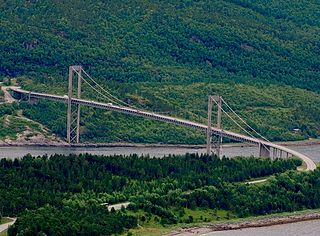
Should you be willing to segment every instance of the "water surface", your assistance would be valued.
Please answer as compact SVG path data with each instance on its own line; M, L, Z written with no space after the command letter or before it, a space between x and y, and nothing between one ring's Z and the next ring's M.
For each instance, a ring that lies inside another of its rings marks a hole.
M313 220L311 221L307 221L288 224L279 225L263 227L255 228L250 228L238 230L222 231L215 232L204 234L202 236L320 236L320 220Z
M163 157L164 155L175 154L196 153L206 153L206 148L193 148L171 147L101 147L97 148L93 147L34 147L30 146L28 147L0 147L0 158L12 158L21 157L29 153L35 156L47 154L47 155L51 155L56 153L61 154L67 155L73 153L73 154L88 153L100 155L107 155L120 154L127 155L135 153L139 155L149 155L153 157ZM227 147L222 149L222 154L229 157L240 156L257 156L259 155L257 147ZM289 147L308 156L316 162L320 162L320 145L313 145L311 146L295 146Z

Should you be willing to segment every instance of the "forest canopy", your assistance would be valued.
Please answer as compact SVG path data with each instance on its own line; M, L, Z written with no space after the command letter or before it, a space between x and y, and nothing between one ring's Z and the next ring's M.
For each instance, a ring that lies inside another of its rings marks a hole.
M3 216L18 216L18 221L9 229L9 235L34 235L43 233L53 235L80 235L108 235L121 232L137 226L137 222L142 225L151 221L158 225L171 225L179 223L190 223L194 220L201 222L216 220L220 217L217 211L223 212L225 219L232 218L319 207L319 189L318 185L319 171L308 173L297 173L293 171L301 164L301 160L293 159L284 160L278 159L272 160L264 158L224 158L220 159L214 156L188 154L180 156L172 155L162 158L140 157L136 155L126 156L99 156L87 154L65 156L56 154L50 157L44 156L38 157L26 156L21 159L9 160L3 158L0 162L0 209ZM247 185L242 182L254 178L268 176L275 174L275 177L264 185ZM105 203L112 204L126 201L130 203L129 208L118 211L107 211ZM190 212L210 210L215 219L205 217L194 219L189 217Z
M50 93L66 94L68 66L79 64L92 76L119 98L130 104L144 109L198 121L205 122L206 116L206 103L208 95L219 94L229 101L232 107L269 139L274 141L297 140L319 137L319 124L320 76L319 71L320 58L319 21L320 4L315 1L300 0L284 1L247 0L189 1L181 0L173 1L169 0L161 1L133 0L122 2L112 0L107 2L85 0L80 2L75 0L54 2L48 0L40 1L22 1L14 0L0 2L0 80L7 78L18 78L19 85L28 89ZM83 141L99 142L182 143L204 143L199 134L175 127L142 121L107 113L108 119L101 118L103 112L90 109L83 111L84 119L81 130ZM41 104L25 112L28 117L39 121L61 137L65 136L65 120L61 118L55 119L52 115L41 118L43 106L48 110L48 114L57 113L63 118L66 111L57 105ZM95 93L84 86L83 97L92 100L99 100ZM239 131L230 121L225 121L224 128ZM146 132L146 123L151 127L151 132ZM300 129L299 133L292 132L293 129ZM86 116L92 119L87 121Z

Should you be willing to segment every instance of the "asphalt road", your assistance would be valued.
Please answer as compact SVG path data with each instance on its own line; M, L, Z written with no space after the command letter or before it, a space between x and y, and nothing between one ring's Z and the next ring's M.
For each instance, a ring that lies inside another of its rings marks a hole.
M16 218L8 218L12 220L11 222L3 224L0 225L0 233L8 229L8 227L14 224L16 220Z
M127 208L130 203L131 202L124 202L122 203L110 205L108 205L108 209L110 212L113 207L115 210L119 210L123 207L122 206L125 208Z

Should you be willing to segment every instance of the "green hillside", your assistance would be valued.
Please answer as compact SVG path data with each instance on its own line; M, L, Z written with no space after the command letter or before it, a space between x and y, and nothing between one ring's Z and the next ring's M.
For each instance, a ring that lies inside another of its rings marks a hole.
M207 95L212 94L221 94L230 105L263 134L274 140L290 140L317 137L320 133L320 70L320 4L316 1L297 0L289 1L244 0L188 1L113 1L73 0L54 2L46 0L38 1L28 1L15 0L0 2L0 77L17 77L20 84L24 87L40 91L66 93L68 65L81 64L87 72L125 101L139 107L199 121L205 122ZM117 141L136 142L203 143L204 139L203 135L191 130L131 117L85 108L83 112L82 127L82 141L113 142ZM60 135L65 135L65 106L47 102L42 102L31 107L26 104L21 105L27 116L41 122ZM224 117L223 125L225 129L239 130ZM88 88L85 88L84 97L95 99ZM301 133L296 134L292 132L293 127L301 129Z

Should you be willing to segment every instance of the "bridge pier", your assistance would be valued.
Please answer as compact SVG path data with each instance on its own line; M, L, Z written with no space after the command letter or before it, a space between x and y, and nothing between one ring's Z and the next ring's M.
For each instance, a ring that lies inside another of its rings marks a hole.
M269 147L265 145L262 145L260 142L259 147L259 156L262 157L270 157L270 147Z
M38 99L33 97L31 97L30 91L27 95L27 98L24 99L27 99L28 103L31 104L36 104L38 101Z
M73 142L79 143L80 133L80 104L76 104L76 107L75 112L72 112L72 107L73 85L73 81L74 73L76 72L78 76L77 77L77 98L81 99L81 75L82 67L80 66L70 66L69 69L69 80L68 91L68 95L67 106L68 104L67 113L67 141L69 144ZM74 127L72 126L75 125Z
M211 155L212 151L212 128L211 130L212 124L212 111L213 103L214 101L217 105L217 119L216 128L221 129L221 119L222 111L221 107L222 105L222 101L221 96L209 96L208 101L208 117L207 136L207 142L206 147L208 156L209 155ZM218 157L220 157L221 146L222 140L222 136L220 135L216 135L217 139L215 142L214 146L215 152Z

